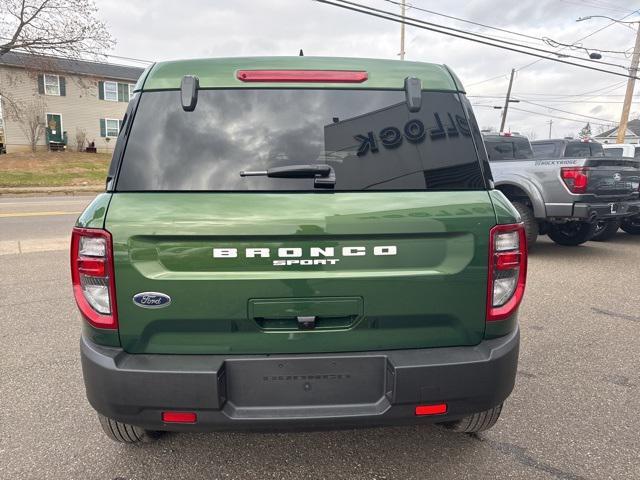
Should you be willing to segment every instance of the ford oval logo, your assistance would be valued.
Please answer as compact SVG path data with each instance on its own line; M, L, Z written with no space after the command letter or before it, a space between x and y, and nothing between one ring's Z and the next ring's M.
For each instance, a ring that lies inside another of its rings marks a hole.
M136 294L133 298L133 302L139 307L152 309L157 308L163 308L169 306L171 302L171 298L167 295L162 293L154 292L143 292Z
M621 181L622 179L622 175L620 173L616 173L613 175L613 179L617 182Z

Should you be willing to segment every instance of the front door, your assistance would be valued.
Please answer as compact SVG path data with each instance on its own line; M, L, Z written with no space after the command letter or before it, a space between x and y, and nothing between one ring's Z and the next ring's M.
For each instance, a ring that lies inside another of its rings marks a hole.
M62 126L61 121L61 115L57 114L51 114L47 113L47 127L48 137L49 141L62 142L63 138Z

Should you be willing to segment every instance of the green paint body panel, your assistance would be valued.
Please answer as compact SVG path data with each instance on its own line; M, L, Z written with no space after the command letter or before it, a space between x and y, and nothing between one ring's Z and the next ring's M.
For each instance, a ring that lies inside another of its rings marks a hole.
M484 338L489 229L497 222L489 191L462 191L456 192L254 193L113 193L104 226L113 236L117 301L121 345L131 353L222 354L341 352L434 347L477 344ZM306 260L311 247L340 249L357 246L366 248L366 256L346 256L336 253L336 264L273 266L273 258L244 258L244 248L302 248ZM132 296L145 291L167 293L173 300L167 308L145 309L133 304ZM296 316L317 316L317 328L309 331L298 329ZM213 248L233 248L240 252L237 258L213 258ZM397 255L372 255L375 246L397 246Z
M83 228L103 228L104 224L104 219L106 215L108 206L111 199L111 193L104 193L98 195L85 209L76 221L76 226Z
M312 57L260 57L201 59L161 62L154 65L141 78L135 88L142 91L169 89L179 89L183 75L196 75L201 88L336 88L346 89L350 88L402 89L406 76L416 76L422 80L422 89L459 92L459 83L445 66L420 62L358 58ZM268 83L242 82L236 78L236 70L279 70L277 69L310 70L360 70L368 72L368 79L361 83Z

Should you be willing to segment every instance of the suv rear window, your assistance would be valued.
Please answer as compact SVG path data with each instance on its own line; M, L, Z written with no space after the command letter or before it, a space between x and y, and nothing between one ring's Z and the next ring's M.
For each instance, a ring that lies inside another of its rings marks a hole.
M529 159L533 158L533 152L530 143L526 138L516 137L486 137L485 142L489 158L492 161Z
M197 106L193 112L183 112L179 91L142 92L127 143L116 185L116 191L313 191L313 179L295 178L240 177L240 172L265 170L272 167L305 164L327 164L334 168L336 179L335 190L453 190L486 188L472 135L476 135L477 125L467 119L461 102L467 100L453 93L423 91L421 111L409 113L403 90L277 89L220 89L199 91Z
M604 149L604 155L607 157L622 157L623 155L623 148L619 147L620 148L610 148Z

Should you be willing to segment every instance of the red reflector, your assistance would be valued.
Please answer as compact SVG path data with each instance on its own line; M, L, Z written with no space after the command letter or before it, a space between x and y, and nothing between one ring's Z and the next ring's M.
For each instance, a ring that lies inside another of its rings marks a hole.
M238 70L236 74L237 79L244 82L315 82L338 83L362 83L368 79L368 73L364 71L317 70Z
M162 412L162 421L165 423L196 423L197 417L196 412L178 412L169 411L165 412Z
M447 404L443 403L442 404L422 405L416 406L415 411L415 415L419 416L428 415L438 415L443 414L447 412Z
M519 267L520 263L521 256L519 252L502 252L496 254L496 270L508 270L513 269Z
M77 262L79 272L86 275L100 277L104 277L106 272L105 263L104 259L83 258L79 258Z

